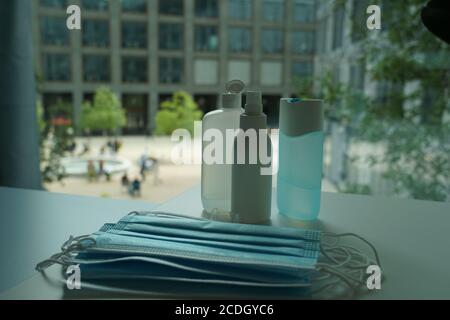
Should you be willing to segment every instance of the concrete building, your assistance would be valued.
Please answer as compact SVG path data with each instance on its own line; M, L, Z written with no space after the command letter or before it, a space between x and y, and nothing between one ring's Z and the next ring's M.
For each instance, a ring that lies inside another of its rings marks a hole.
M127 124L124 134L151 133L154 127L154 117L161 102L177 90L185 90L192 94L204 113L217 107L217 93L223 91L227 81L236 78L263 90L266 110L269 115L269 123L276 124L278 115L278 101L281 96L290 96L296 93L295 78L311 76L314 71L315 37L315 0L109 0L41 0L33 2L34 43L37 71L40 80L40 91L44 106L48 108L58 100L69 101L74 107L74 120L78 121L83 101L92 99L97 86L106 85L118 94L127 113ZM82 30L68 30L66 26L66 9L69 4L78 4L82 11Z

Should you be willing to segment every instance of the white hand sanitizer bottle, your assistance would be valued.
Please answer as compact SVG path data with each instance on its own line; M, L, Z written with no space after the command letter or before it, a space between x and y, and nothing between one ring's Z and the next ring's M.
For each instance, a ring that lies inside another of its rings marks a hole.
M227 83L227 93L222 94L222 109L211 111L204 116L202 124L202 161L201 184L201 195L203 207L206 212L210 214L217 213L229 213L231 210L231 186L232 152L227 152L227 150L232 150L234 135L229 135L229 141L227 141L227 129L238 130L240 123L240 115L243 113L241 93L245 86L243 82L239 80L234 80Z

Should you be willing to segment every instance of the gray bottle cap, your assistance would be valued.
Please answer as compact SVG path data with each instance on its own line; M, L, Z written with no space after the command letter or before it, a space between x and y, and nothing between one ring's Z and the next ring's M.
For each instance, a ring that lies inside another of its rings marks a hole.
M262 101L262 96L260 91L247 91L246 95L246 99L245 112L247 114L257 115L258 114L262 114L263 110Z
M233 93L227 92L229 93L223 93L222 96L222 108L227 109L237 108L241 108L242 103L241 100L241 94L237 93Z
M298 136L315 131L319 131L323 129L323 100L308 99L304 99L282 98L280 101L280 105L279 128L282 133L289 136Z
M226 85L226 90L231 93L241 93L245 87L245 83L240 80L230 80Z

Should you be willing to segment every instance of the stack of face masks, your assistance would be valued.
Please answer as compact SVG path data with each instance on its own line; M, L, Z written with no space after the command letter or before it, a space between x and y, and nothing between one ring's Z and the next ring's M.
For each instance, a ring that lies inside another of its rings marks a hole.
M37 265L37 270L42 270L54 263L58 263L64 266L80 265L82 287L92 284L100 288L114 288L122 291L139 292L149 295L164 296L198 297L295 298L310 296L313 280L319 275L318 270L325 267L318 268L318 260L321 249L321 235L319 231L291 228L227 223L158 212L134 212L122 218L117 224L105 224L99 231L89 235L69 239L62 247L60 252Z

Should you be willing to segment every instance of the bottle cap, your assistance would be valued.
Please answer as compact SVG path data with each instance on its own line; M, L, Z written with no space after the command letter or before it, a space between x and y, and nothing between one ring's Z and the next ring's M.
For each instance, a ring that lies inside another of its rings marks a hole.
M263 111L262 100L262 96L260 91L247 91L246 96L245 114L261 114Z
M322 130L323 128L323 100L315 99L305 99L283 98L280 101L279 129L282 133L289 136L299 136L310 132Z
M245 87L245 83L240 80L230 80L226 85L226 90L231 93L241 93Z

